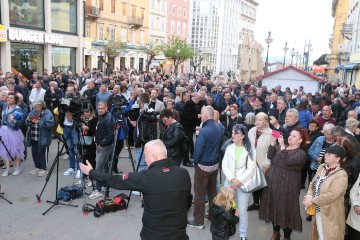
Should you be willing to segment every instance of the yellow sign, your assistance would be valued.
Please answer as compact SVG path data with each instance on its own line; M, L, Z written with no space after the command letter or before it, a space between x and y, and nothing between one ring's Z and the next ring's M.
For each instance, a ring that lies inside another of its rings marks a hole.
M91 48L91 42L92 42L91 38L87 37L86 39L85 37L85 48L88 50L92 49Z
M6 42L7 40L7 28L3 25L0 24L0 42Z

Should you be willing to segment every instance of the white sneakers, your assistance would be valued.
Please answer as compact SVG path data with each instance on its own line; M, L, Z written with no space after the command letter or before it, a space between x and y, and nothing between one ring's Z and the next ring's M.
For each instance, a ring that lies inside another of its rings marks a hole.
M22 169L20 167L16 167L15 170L12 175L13 175L15 176L20 174L21 172L22 174ZM5 177L10 175L11 174L11 170L8 168L7 168L2 175L3 176Z
M90 194L89 199L95 199L103 196L103 194L97 190L95 190Z
M37 168L36 168L29 172L30 175L34 175L38 174L41 169Z
M82 178L81 177L81 171L79 170L77 170L76 177L78 179Z
M39 177L43 177L47 175L48 173L48 171L46 170L41 169L38 173L37 176Z
M63 174L64 176L68 176L72 174L73 172L74 174L74 169L72 168L70 168L66 170Z

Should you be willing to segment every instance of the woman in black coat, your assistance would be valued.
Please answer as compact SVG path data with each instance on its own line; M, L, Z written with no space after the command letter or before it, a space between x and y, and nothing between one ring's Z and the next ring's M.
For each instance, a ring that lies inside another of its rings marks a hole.
M164 109L160 114L160 118L166 128L162 135L162 140L165 145L167 149L167 157L172 160L173 164L180 166L181 161L184 154L187 150L186 143L186 136L180 123L179 123L174 119L172 109Z

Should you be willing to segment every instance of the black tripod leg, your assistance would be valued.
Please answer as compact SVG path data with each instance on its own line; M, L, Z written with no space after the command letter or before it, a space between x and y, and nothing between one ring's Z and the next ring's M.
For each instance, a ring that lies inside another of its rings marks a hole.
M139 160L137 164L136 172L137 172L140 166L141 161L144 151L144 147L142 147L142 149ZM131 190L130 189L129 198L127 204L127 209L129 204L129 203L131 199L131 196L133 191Z
M7 199L3 196L5 194L2 192L0 192L0 198L1 198L6 201L10 204L12 204L12 202Z
M130 147L129 143L128 138L126 138L126 142L128 149L129 156L132 166L133 171L135 171L135 166L133 157Z

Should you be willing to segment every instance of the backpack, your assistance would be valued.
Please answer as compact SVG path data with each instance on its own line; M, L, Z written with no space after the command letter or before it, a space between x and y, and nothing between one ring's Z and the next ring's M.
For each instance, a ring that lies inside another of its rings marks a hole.
M94 214L95 217L99 217L106 212L106 213L111 212L115 212L119 210L127 209L127 202L128 204L130 197L123 193L120 193L120 194L116 196L113 198L106 198L105 203L104 205L104 199L100 200L97 202L95 207Z
M71 200L76 199L82 196L83 196L83 190L81 187L74 185L72 186L62 187L58 192L58 198L66 202L70 201Z

